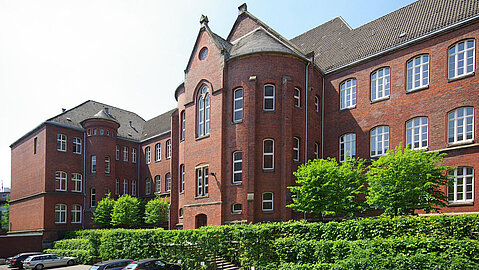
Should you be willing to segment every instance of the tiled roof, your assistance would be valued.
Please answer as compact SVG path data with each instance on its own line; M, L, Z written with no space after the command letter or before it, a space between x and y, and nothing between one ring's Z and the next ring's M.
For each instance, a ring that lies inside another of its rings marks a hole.
M157 135L159 135L167 132L171 130L171 115L178 109L174 109L153 118L149 120L145 123L142 136L142 140L148 139Z
M315 63L325 72L335 69L353 62L362 58L367 57L402 44L446 27L473 17L479 14L479 1L475 0L420 0L348 32L347 25L339 17L290 40L306 53L315 51Z

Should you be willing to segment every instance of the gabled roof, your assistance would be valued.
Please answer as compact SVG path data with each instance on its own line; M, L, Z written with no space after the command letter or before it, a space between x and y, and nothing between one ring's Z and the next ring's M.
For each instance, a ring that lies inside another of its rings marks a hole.
M169 111L153 118L147 121L146 122L143 129L142 139L140 140L147 140L153 137L160 135L165 134L170 131L171 131L171 117L174 112L178 110L177 109L173 109Z
M416 40L417 39L434 33L470 19L477 19L479 12L479 1L475 0L420 0L357 28L348 31L346 25L335 19L317 27L290 40L299 47L308 52L312 50L315 52L315 63L323 72L329 72L359 60Z

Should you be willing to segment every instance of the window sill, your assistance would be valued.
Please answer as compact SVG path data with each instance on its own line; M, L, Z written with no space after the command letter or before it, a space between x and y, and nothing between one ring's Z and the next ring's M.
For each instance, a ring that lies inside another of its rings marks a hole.
M343 108L340 108L340 111L345 111L349 110L354 109L358 106L356 105L352 106Z
M186 193L183 191L178 194L180 195L184 195Z
M266 214L270 214L274 213L274 210L262 210L262 212Z
M81 155L81 153L76 152L72 152L74 153L72 154Z
M67 223L65 222L55 222L55 225L64 225Z
M472 139L468 139L470 140L466 140L452 143L448 143L447 147L452 147L465 145L469 144L473 144L474 142L474 140Z
M243 120L239 120L237 121L233 121L232 124L234 125L243 123Z
M475 72L470 73L465 74L452 78L448 78L448 83L451 82L452 82L466 78L471 77L475 75Z
M370 104L378 103L382 101L389 100L390 98L390 96L385 97L379 98L378 99L370 101Z
M105 173L105 176L111 176L111 173Z
M241 186L242 184L242 182L232 182L232 185L235 186Z
M473 206L474 204L474 202L472 201L467 201L463 202L450 202L449 201L448 206Z
M207 198L210 196L208 195L203 195L201 196L195 196L195 199L202 199Z
M162 159L158 160L155 160L156 163L160 162L161 160Z
M263 112L266 113L273 113L276 111L274 109L270 110L272 109L267 110L263 109Z
M81 224L81 222L70 222L73 224Z
M207 135L195 137L197 138L195 140L197 141L208 138L211 136L209 134Z
M407 94L419 91L424 90L429 88L429 83L428 85L422 86L408 90L406 88L406 94Z
M55 191L56 191L59 192L57 191L62 192L66 192L66 190L55 189Z
M57 149L58 152L62 152L66 153L68 151L64 150Z
M242 214L242 211L238 211L240 212L233 212L230 214L234 215L238 215Z
M267 173L268 172L273 172L276 170L273 168L269 169L265 168L267 169L263 168L263 172Z

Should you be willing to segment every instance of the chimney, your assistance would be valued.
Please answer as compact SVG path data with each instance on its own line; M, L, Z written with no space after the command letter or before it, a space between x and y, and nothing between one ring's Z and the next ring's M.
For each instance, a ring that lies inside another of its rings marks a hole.
M129 124L129 126L132 127L132 121L130 119Z
M64 108L62 108L62 113L66 111L66 109Z
M109 108L104 108L105 113L108 114L109 114Z
M242 14L242 13L247 11L247 5L248 4L244 3L238 7L239 13L238 13L239 15Z

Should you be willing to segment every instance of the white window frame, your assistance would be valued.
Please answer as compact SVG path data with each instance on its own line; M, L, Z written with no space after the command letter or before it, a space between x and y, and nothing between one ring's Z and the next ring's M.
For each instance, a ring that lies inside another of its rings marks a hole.
M299 162L300 160L300 138L298 137L294 137L293 140L293 160Z
M137 153L136 148L132 148L132 155L131 160L132 158L132 163L136 163L137 161Z
M419 149L428 149L428 117L416 117L406 122L406 143L410 149L418 150Z
M121 195L125 195L128 194L128 180L126 179L124 179L123 184L123 194Z
M185 123L186 125L186 114L184 110L183 110L180 115L181 130L180 137L180 141L181 141L185 140L185 136L186 128Z
M128 162L128 148L129 147L125 146L123 148L123 161Z
M116 145L116 160L120 160L120 146L118 145Z
M235 151L232 156L233 162L232 170L233 172L232 182L233 184L237 184L242 183L242 151ZM236 179L238 175L240 180L236 180Z
M210 101L211 103L210 96L208 90L208 86L204 85L202 87L197 99L198 102L197 107L197 137L201 137L209 135L210 123Z
M471 167L459 167L449 172L450 177L454 179L454 182L448 188L448 203L474 202L474 169ZM463 199L458 199L459 195L461 195ZM472 173L466 173L469 169ZM467 195L470 194L470 198L468 200ZM470 180L469 185L466 181ZM471 189L468 192L468 186ZM458 190L462 188L462 191Z
M273 170L275 166L274 166L275 161L274 154L274 139L264 139L263 142L263 170ZM272 151L270 152L265 152L265 144L268 140L268 142L271 141L272 143ZM270 167L265 167L265 158L271 156L272 162L272 166Z
M378 69L371 74L371 101L377 101L389 98L390 94L390 68L388 67L383 67Z
M272 192L264 192L262 195L262 211L265 212L273 212L274 210L274 193ZM268 195L266 194L271 194L271 199L265 199L265 195ZM267 203L271 203L271 208L269 208L265 207L265 203L266 205Z
M120 194L120 179L117 178L115 181L115 194L118 195Z
M427 87L429 84L429 54L422 54L417 56L416 56L407 62L406 67L406 91L409 92ZM418 83L418 85L415 84Z
M80 138L76 137L74 137L73 140L73 153L76 154L81 154L82 150L81 152L82 143Z
M67 173L62 171L56 171L55 176L55 190L58 191L66 191L67 189Z
M171 157L171 141L169 138L166 142L166 159L170 159Z
M356 107L357 99L357 81L355 78L351 78L344 81L340 84L340 108L341 110L354 108Z
M155 143L155 160L156 162L161 161L161 143L157 143L156 145Z
M475 69L475 39L467 39L456 43L448 49L448 79L453 79L462 77L474 73ZM463 47L461 51L459 47L462 43ZM471 41L472 43L472 47L468 47ZM458 67L461 62L462 62L462 67ZM460 70L463 73L459 74Z
M448 113L447 120L448 118L448 135L447 139L448 145L452 145L466 143L474 141L474 107L460 107ZM462 135L462 140L457 138ZM460 115L462 111L462 116ZM470 136L470 138L466 137Z
M91 173L94 174L97 172L97 164L96 155L92 155L90 159Z
M233 121L234 123L241 122L243 119L243 105L244 107L243 98L243 92L244 94L243 88L238 88L234 90L233 95ZM241 92L240 96L237 97L237 93ZM238 112L238 116L237 118L237 114Z
M180 166L180 193L183 193L185 189L185 166L186 165L182 164Z
M232 206L232 213L237 214L243 213L242 212L242 204L238 203L234 203Z
M90 191L90 207L92 208L96 206L96 192L95 188L91 188Z
M67 214L67 205L65 204L55 204L55 224L66 224Z
M145 180L145 195L150 195L151 193L151 180L148 176Z
M209 188L208 177L209 179L209 167L210 166L207 165L198 167L195 168L196 172L196 197L208 196Z
M105 156L105 174L110 174L111 172L111 160L109 156Z
M137 182L136 180L132 180L131 187L131 195L133 196L137 196Z
M74 224L81 224L82 220L82 206L79 204L73 204L71 210L71 223Z
M300 108L301 106L301 92L299 88L294 88L293 93L294 102L294 106Z
M315 111L318 112L319 112L320 105L319 104L319 97L317 96L315 96Z
M146 164L150 164L151 162L151 150L150 146L149 146L145 148L145 160Z
M356 134L354 133L349 133L342 135L339 140L339 146L340 144L339 151L339 158L340 162L345 162L346 160L354 158L356 155Z
M156 175L154 179L155 179L155 192L157 193L161 193L161 177L160 175Z
M267 84L263 86L265 87L264 88L263 95L264 93L263 100L263 110L266 111L274 111L275 109L275 86L272 84ZM266 88L268 87L272 87L272 95L266 95ZM272 108L266 108L266 101L268 100L272 100Z
M72 173L72 174L71 178L73 183L73 187L72 192L81 192L82 190L82 174L78 173Z
M168 172L165 176L165 182L166 186L165 190L166 192L170 192L171 190L171 174Z
M57 151L66 152L67 150L67 136L64 134L57 134Z
M378 157L386 154L386 153L389 148L389 126L385 125L381 126L378 126L371 130L370 139L370 156L373 157ZM373 153L374 150L374 155Z

